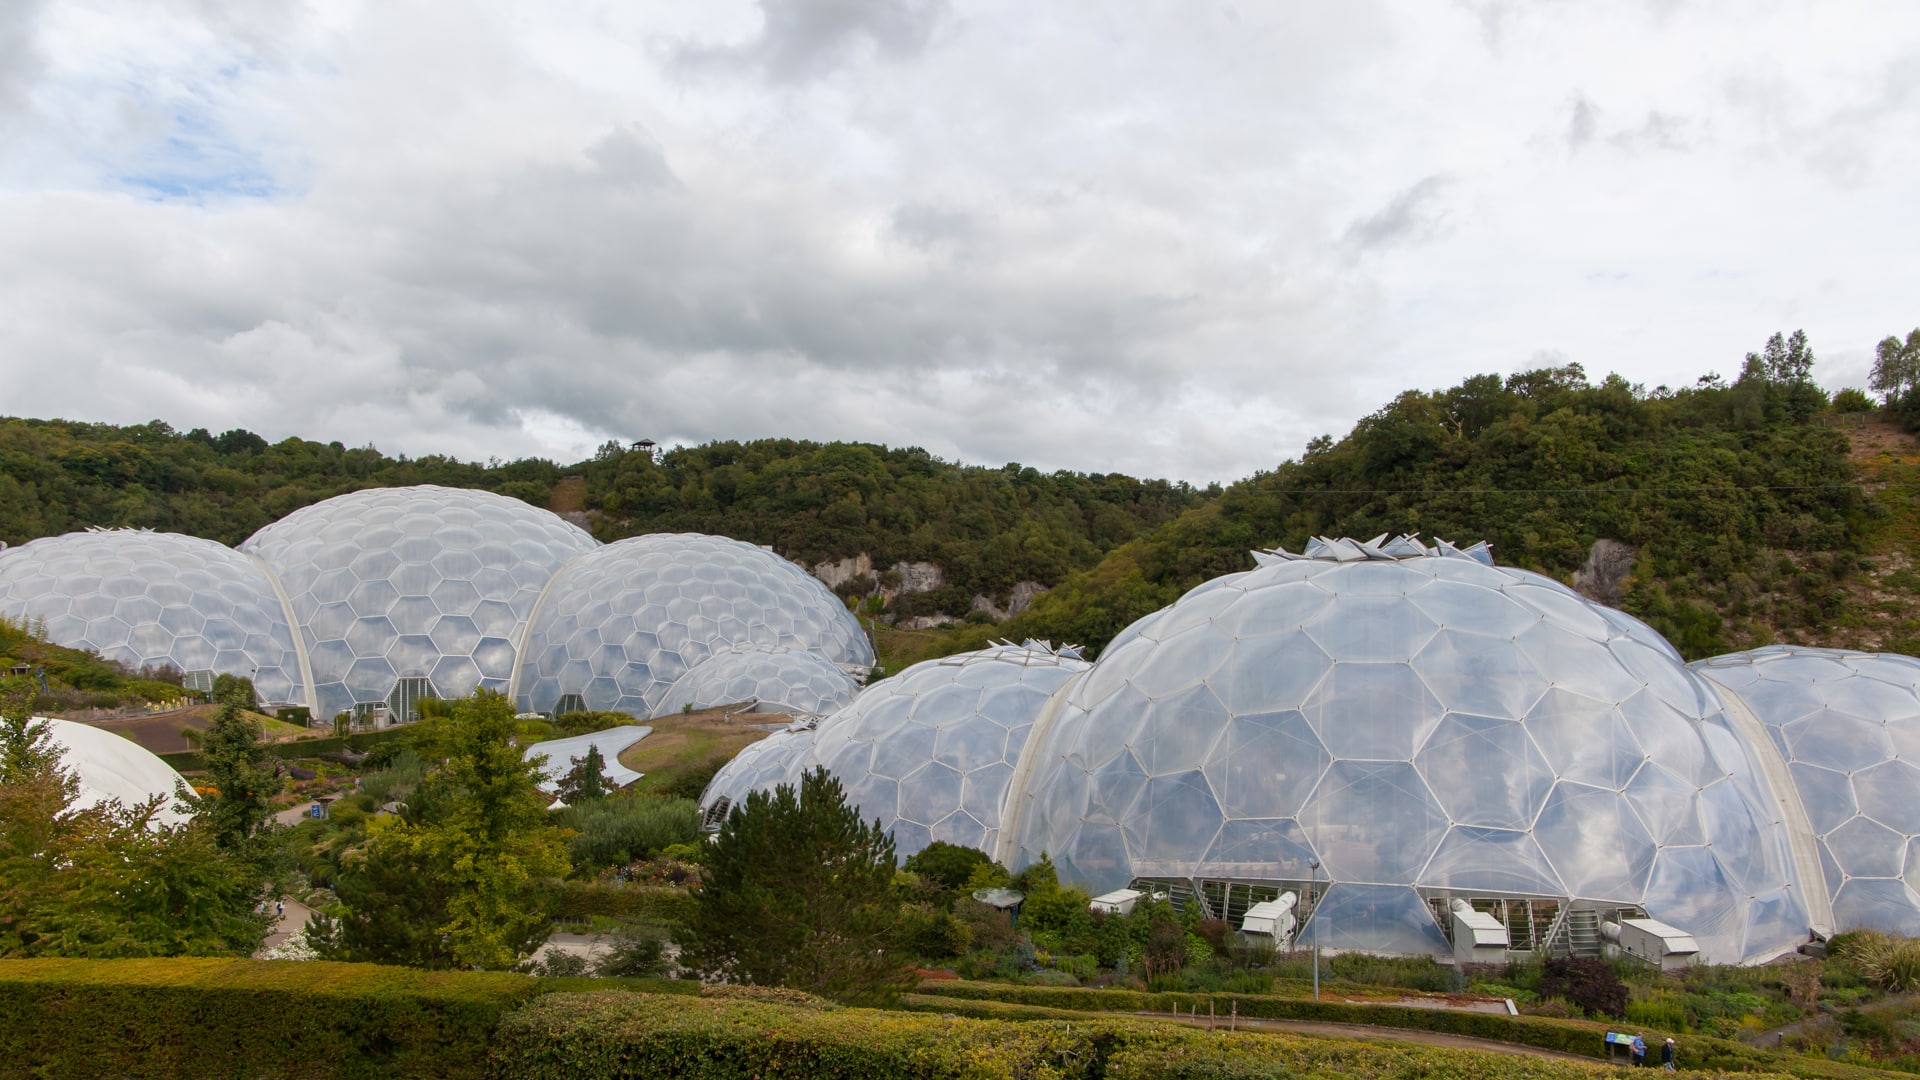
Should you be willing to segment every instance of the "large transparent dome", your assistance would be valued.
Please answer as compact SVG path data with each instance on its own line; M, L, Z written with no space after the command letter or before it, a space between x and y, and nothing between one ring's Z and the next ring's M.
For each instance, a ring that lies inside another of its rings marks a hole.
M1905 656L1786 646L1773 646L1698 662L1693 669L1737 695L1763 724L1785 761L1815 837L1838 929L1875 928L1906 935L1920 935L1920 777L1920 660Z
M48 639L65 647L89 650L134 669L160 665L203 678L194 680L205 687L213 673L250 677L263 700L276 703L305 702L305 685L287 616L269 575L252 559L215 542L182 535L136 530L95 530L40 539L0 553L0 617L43 621Z
M1331 883L1303 934L1332 946L1392 952L1445 952L1448 947L1428 902L1448 898L1545 898L1616 911L1638 907L1695 935L1711 960L1767 959L1804 941L1809 920L1782 820L1788 811L1716 694L1643 624L1597 607L1549 578L1490 565L1481 552L1403 541L1323 542L1307 557L1267 554L1258 569L1205 586L1125 632L1036 728L998 853L1017 866L1050 852L1065 879L1102 892L1139 877L1188 882L1277 882L1309 892L1316 880Z
M793 651L738 650L719 653L692 668L673 683L659 704L661 716L687 709L697 710L755 701L760 712L818 715L828 714L852 701L859 688L858 682L838 666L812 653Z
M402 679L409 680L405 694L457 697L481 686L504 691L512 678L518 642L543 588L568 558L599 546L587 533L551 513L515 499L483 491L418 486L361 490L308 506L260 530L240 547L268 564L286 590L311 663L318 716L327 717L356 705L389 701Z
M892 832L900 858L912 855L936 840L989 850L996 842L1004 799L1032 725L1052 694L1090 666L1074 652L1030 642L1022 646L1004 645L920 663L863 691L853 703L821 721L803 771L822 764L835 774L865 818L877 818Z
M534 711L551 711L564 696L577 695L587 709L623 711L642 718L656 715L674 681L718 652L748 649L810 651L834 663L870 666L874 657L860 626L837 597L797 565L750 543L700 534L655 534L617 541L575 559L556 575L530 626L516 684L517 692Z

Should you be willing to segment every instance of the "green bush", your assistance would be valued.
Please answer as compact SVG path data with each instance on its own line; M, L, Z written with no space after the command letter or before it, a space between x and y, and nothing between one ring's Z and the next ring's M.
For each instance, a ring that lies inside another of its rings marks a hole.
M558 920L582 920L597 916L629 922L653 922L683 924L693 915L694 903L690 895L683 889L571 881L559 885L553 906L554 918Z
M478 1077L484 1074L484 1048L502 1015L543 992L538 980L506 973L440 972L357 964L196 959L110 961L0 960L0 1072L49 1078L250 1077Z
M1600 1072L1596 1065L1412 1046L1392 1047L1329 1039L1301 1039L1198 1029L1118 1018L1087 1019L1068 1012L1044 1018L986 1001L967 1003L975 1011L1019 1016L1020 1022L810 1006L794 1007L741 998L661 999L642 995L584 994L547 996L503 1020L491 1055L496 1076L535 1080L586 1080L637 1076L712 1080L832 1077L855 1080L1027 1077L1036 1080L1161 1080L1265 1080L1306 1076L1340 1078L1422 1077L1455 1080L1591 1078Z
M1116 989L1038 987L949 980L927 980L916 989L921 1000L993 1001L1086 1013L1207 1013L1210 1001L1216 1016L1232 1014L1247 1018L1354 1024L1437 1032L1518 1044L1595 1058L1604 1055L1602 1036L1610 1025L1595 1022L1325 1000L1317 1002L1309 998L1232 994L1149 993ZM1746 1073L1771 1071L1808 1078L1866 1077L1878 1074L1846 1064L1778 1053L1727 1040L1656 1029L1644 1031L1651 1043L1672 1035L1679 1039L1683 1064L1690 1068Z
M567 808L556 815L557 823L577 833L569 841L570 856L576 870L588 872L652 857L668 846L693 842L700 834L699 806L690 799L617 797L598 799Z

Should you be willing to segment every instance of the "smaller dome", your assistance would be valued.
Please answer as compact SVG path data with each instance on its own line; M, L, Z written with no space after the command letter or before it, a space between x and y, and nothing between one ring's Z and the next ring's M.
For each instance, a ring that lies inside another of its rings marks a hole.
M717 829L728 811L754 790L769 790L781 784L796 784L811 747L814 730L809 721L797 721L792 726L746 746L712 778L699 799L703 822L709 829Z
M535 711L550 711L565 697L576 695L592 710L626 712L637 717L655 716L674 682L715 654L736 650L805 651L835 663L871 666L874 657L861 627L840 599L800 567L761 547L728 538L698 534L653 534L618 541L574 558L555 576L530 625L515 686L525 705Z
M821 721L805 768L823 764L840 779L851 802L892 832L899 857L910 856L937 840L991 851L996 842L1005 798L1031 729L1052 695L1090 667L1073 648L1056 650L1046 643L1028 642L1023 645L1006 644L920 663L863 691L853 703Z
M57 719L46 719L53 742L63 749L62 765L77 776L79 792L75 807L90 808L114 799L130 807L159 795L167 797L152 821L168 825L184 824L192 816L176 796L185 779L162 759L130 740L93 726Z
M860 687L856 680L829 661L808 652L747 650L722 652L701 663L676 680L661 700L658 715L757 701L760 712L817 715L829 714L853 700Z

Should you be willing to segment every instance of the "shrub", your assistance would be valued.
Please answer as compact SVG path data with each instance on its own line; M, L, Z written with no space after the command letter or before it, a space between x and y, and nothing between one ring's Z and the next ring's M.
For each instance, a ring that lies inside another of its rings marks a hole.
M599 916L626 922L684 923L690 918L694 908L694 902L687 892L681 889L610 884L593 882L567 881L559 886L554 898L554 917L559 920L579 920Z
M406 968L314 961L299 963L235 960L175 959L114 961L32 960L0 962L0 1058L9 1074L55 1078L234 1077L477 1077L483 1075L485 1046L499 1017L543 991L537 980L509 973L429 972Z
M1597 958L1585 957L1553 957L1543 962L1539 993L1541 997L1561 997L1589 1014L1619 1017L1624 1014L1628 996L1627 987L1610 964Z
M577 871L589 871L649 858L668 846L692 842L700 833L698 805L687 799L617 797L596 800L562 810L555 816L559 824L577 832L568 842L571 859Z

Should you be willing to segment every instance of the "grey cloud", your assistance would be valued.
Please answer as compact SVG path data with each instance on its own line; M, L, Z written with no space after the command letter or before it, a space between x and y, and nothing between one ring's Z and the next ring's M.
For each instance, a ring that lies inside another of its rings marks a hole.
M1573 104L1566 137L1570 150L1577 152L1594 139L1598 123L1597 107L1583 96L1579 96Z
M937 27L948 16L947 0L759 0L763 24L759 36L743 44L727 46L687 45L677 53L681 63L695 67L715 65L748 66L758 69L774 82L797 83L818 78L837 68L864 44L882 58L895 61L909 59L924 51Z
M944 246L962 245L973 239L977 231L975 218L965 211L919 202L907 202L895 208L889 220L890 231L895 238L912 248L925 252Z
M1616 132L1607 138L1611 144L1629 151L1653 150L1683 151L1691 148L1690 122L1686 118L1655 110L1649 112L1643 123L1636 127Z
M1377 212L1350 224L1343 238L1349 247L1362 252L1421 243L1433 237L1443 224L1444 211L1436 205L1440 196L1455 181L1443 173L1426 177L1396 194Z
M4 124L8 114L25 107L32 84L43 68L43 62L36 44L37 26L44 0L17 0L0 6L0 124Z

